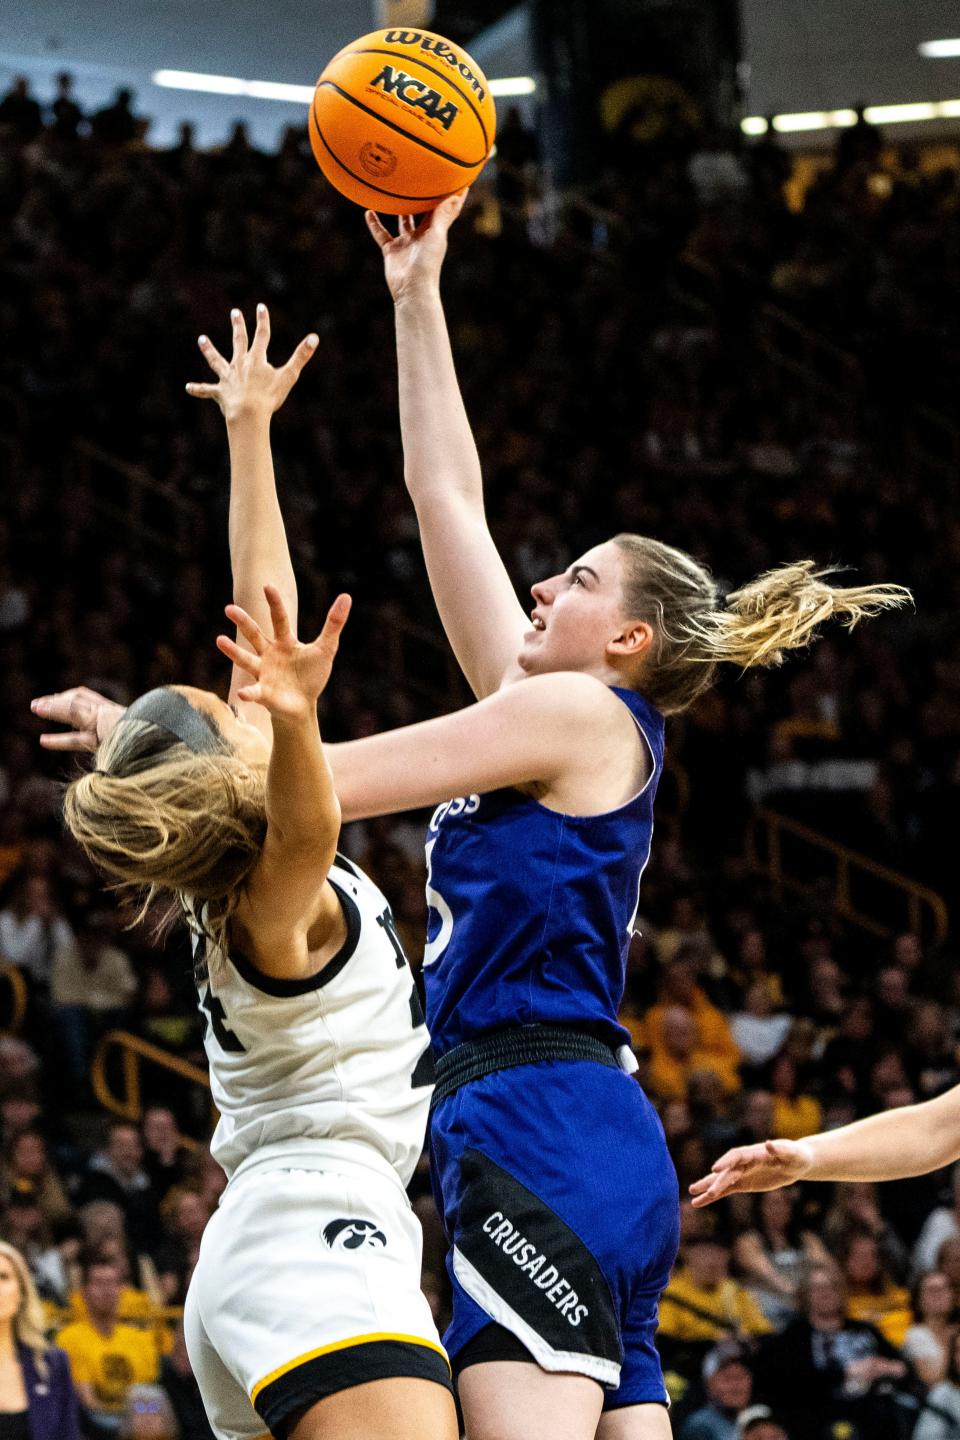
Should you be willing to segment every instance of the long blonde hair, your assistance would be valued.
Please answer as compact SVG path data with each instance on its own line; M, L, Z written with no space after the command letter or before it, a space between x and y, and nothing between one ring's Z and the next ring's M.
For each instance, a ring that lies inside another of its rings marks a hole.
M848 630L870 616L911 603L911 591L894 584L842 587L827 583L831 569L818 569L812 560L802 560L767 571L723 599L710 572L685 552L645 536L621 533L613 538L625 559L624 605L629 616L648 620L654 627L654 648L642 676L643 693L666 714L683 711L714 682L719 663L730 663L743 669L781 664L785 651L809 646L822 622L838 617Z
M47 1349L46 1330L47 1326L44 1308L23 1255L11 1244L0 1240L0 1257L6 1258L13 1268L20 1286L20 1303L13 1321L15 1341L31 1350L36 1369L42 1380L46 1379L48 1370L46 1356Z
M94 864L118 882L117 889L133 894L139 903L135 924L164 899L168 902L162 930L181 912L195 929L202 915L202 930L218 949L225 949L228 922L238 903L242 884L259 858L266 832L265 771L247 764L231 749L199 754L160 727L142 719L121 719L97 752L96 768L70 783L64 797L65 824Z

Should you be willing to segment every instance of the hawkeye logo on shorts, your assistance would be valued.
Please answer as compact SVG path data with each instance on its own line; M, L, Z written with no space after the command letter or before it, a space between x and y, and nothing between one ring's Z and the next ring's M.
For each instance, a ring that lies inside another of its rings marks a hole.
M578 1327L589 1314L589 1308L581 1302L577 1293L554 1265L548 1263L547 1257L506 1219L501 1211L497 1210L489 1214L482 1227L484 1232L538 1288L546 1293L546 1297L571 1326Z
M425 83L386 63L377 76L370 82L371 88L380 88L385 95L394 96L411 109L419 109L432 119L436 121L448 132L461 109L452 101L445 101L442 95Z
M350 1219L342 1218L331 1222L322 1230L323 1238L329 1248L356 1249L366 1246L383 1249L387 1243L386 1237L373 1221L361 1219Z

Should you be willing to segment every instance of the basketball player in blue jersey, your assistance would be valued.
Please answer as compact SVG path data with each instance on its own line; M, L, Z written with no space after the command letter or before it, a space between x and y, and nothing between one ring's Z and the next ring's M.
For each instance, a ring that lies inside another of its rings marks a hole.
M470 1440L649 1440L669 1434L664 1383L654 1341L658 1300L675 1258L679 1228L676 1183L659 1120L629 1073L636 1066L617 1016L642 872L650 854L655 793L664 761L664 715L684 710L712 681L718 660L743 666L777 663L784 649L808 643L818 622L839 614L848 623L909 597L897 587L835 589L807 562L769 573L723 601L710 575L689 556L647 537L621 535L585 553L567 572L534 585L531 620L524 615L485 522L480 464L458 387L438 288L448 231L464 202L461 194L420 222L402 218L395 238L370 211L367 225L381 250L395 308L406 482L416 508L431 586L448 637L481 706L502 707L504 726L522 727L523 736L486 739L523 756L504 789L464 786L432 816L427 843L430 926L425 962L428 1020L439 1065L430 1139L434 1178L451 1245L454 1317L445 1341L454 1364Z
M450 640L479 700L456 714L326 749L344 820L437 805L427 840L430 916L425 977L439 1079L431 1130L432 1172L450 1243L455 1316L445 1341L455 1362L469 1440L653 1440L669 1435L664 1384L654 1343L658 1297L667 1280L677 1245L677 1187L657 1116L629 1074L633 1064L617 1016L642 871L650 851L655 790L662 767L664 715L684 710L712 681L719 660L745 666L777 663L783 650L803 646L830 615L849 624L909 598L899 586L833 588L808 561L771 572L722 600L708 571L682 552L645 537L621 535L583 555L568 571L535 585L532 621L523 613L485 523L479 463L459 393L439 296L439 273L459 199L445 202L427 223L403 222L395 240L370 216L396 304L406 476L419 518L431 581ZM75 727L59 743L82 747L100 725L98 696L67 694L42 699L38 714ZM257 684L268 637L254 615L232 611L247 648L223 639L220 648ZM257 444L270 447L266 421Z

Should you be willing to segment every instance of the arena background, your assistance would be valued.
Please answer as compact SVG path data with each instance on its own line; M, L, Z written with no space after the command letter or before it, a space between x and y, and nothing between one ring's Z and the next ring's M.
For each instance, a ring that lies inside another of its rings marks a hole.
M431 24L470 46L500 87L500 144L453 239L444 287L462 381L483 457L493 528L521 595L586 545L620 529L647 531L705 558L728 588L775 562L811 556L913 588L917 609L823 641L778 671L733 676L668 730L668 760L624 1006L648 1089L659 1105L683 1189L735 1140L800 1134L939 1093L957 1082L960 1009L953 900L960 773L957 480L960 259L960 58L925 58L917 47L956 36L955 7L939 3L721 4L440 2ZM224 341L229 307L269 301L278 353L314 328L321 353L274 428L278 476L308 628L339 588L356 598L323 719L330 738L349 738L454 707L466 697L435 622L401 471L390 303L359 212L328 189L305 144L303 103L156 85L159 70L310 87L327 55L384 17L364 0L315 8L279 2L265 28L260 6L163 7L35 0L0 29L0 879L0 1233L27 1254L55 1329L84 1312L75 1264L82 1245L113 1257L124 1272L123 1312L153 1340L183 1440L206 1435L175 1326L202 1228L223 1182L202 1147L211 1121L186 944L134 927L59 828L60 785L72 766L41 752L30 696L83 682L123 700L166 680L226 687L214 640L227 593L226 454L219 415L185 397L200 330ZM960 1436L960 1377L951 1352L960 1305L960 1183L946 1172L882 1187L808 1187L779 1198L685 1213L682 1258L663 1309L661 1338L681 1440L824 1436ZM389 894L415 967L424 945L422 815L350 827L344 841ZM873 1367L798 1364L837 1304ZM441 1319L447 1304L439 1226L422 1173L413 1194L427 1233L424 1285ZM417 24L428 6L390 7ZM52 110L59 71L74 77Z

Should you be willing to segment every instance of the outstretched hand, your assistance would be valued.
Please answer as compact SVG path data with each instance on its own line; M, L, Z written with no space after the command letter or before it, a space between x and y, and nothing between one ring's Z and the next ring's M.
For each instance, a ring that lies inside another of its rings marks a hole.
M349 595L340 594L330 608L320 635L310 644L302 644L291 630L286 610L278 590L270 585L263 587L271 615L273 637L269 638L244 609L234 605L226 606L225 613L251 647L245 650L225 634L217 637L217 646L239 669L250 676L252 682L236 692L239 699L263 705L274 719L299 720L316 711L317 699L327 685L339 644L339 637L348 617L352 603Z
M368 228L383 256L387 283L394 301L398 302L420 288L429 290L437 287L447 248L449 230L462 211L468 191L463 190L443 201L424 217L400 216L398 236L392 236L374 211L367 211L365 217Z
M732 1194L768 1191L787 1186L803 1178L814 1165L814 1151L807 1142L779 1139L729 1150L714 1163L710 1174L690 1184L693 1208L702 1208Z
M215 400L228 422L246 414L271 415L282 406L306 365L316 352L320 340L316 334L308 335L296 348L284 366L274 367L267 361L267 349L270 338L270 318L266 305L257 306L257 321L253 343L249 344L246 324L241 310L231 310L233 350L229 362L224 358L206 335L199 336L198 346L217 378L217 383L190 382L186 386L187 393L195 398Z
M40 745L48 750L94 752L108 736L124 713L125 708L87 687L81 686L35 698L31 702L31 711L45 721L68 726L67 732L48 732L40 735Z

